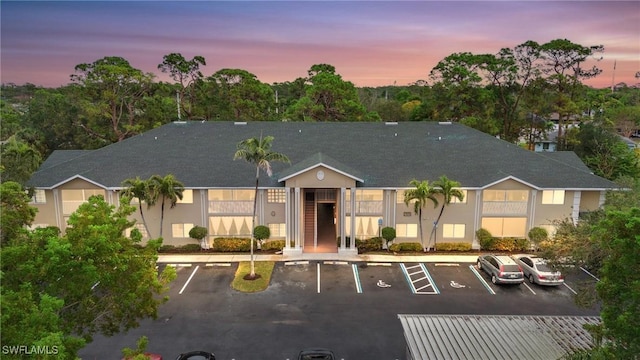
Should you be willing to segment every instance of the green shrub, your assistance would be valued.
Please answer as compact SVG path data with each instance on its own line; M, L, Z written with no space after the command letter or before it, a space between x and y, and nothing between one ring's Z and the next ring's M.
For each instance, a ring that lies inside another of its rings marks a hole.
M494 246L494 242L495 240L489 231L483 228L481 228L476 231L476 236L480 244L482 250L491 250Z
M175 252L175 246L171 245L163 245L159 248L158 252L163 253L168 253Z
M198 252L202 251L202 250L199 244L186 244L182 246L178 248L177 247L177 251L181 253L187 253Z
M523 252L528 251L531 249L531 242L528 240L524 238L519 238L515 239L515 245L514 250Z
M254 236L256 240L261 241L269 238L270 236L270 230L268 226L263 225L259 225L254 228Z
M383 238L379 237L375 237L368 239L364 240L356 239L356 246L358 249L358 253L363 253L371 251L378 251L382 250L382 248Z
M396 237L396 230L392 227L386 227L382 228L381 233L382 237L386 242L387 248L389 245L389 243L393 241Z
M207 236L208 231L205 227L197 226L192 227L189 232L189 237L197 240L201 240L205 237Z
M546 229L538 227L533 227L528 233L528 237L529 239L537 248L540 247L540 244L548 239L548 233Z
M513 251L515 247L515 239L511 238L494 238L493 243L493 247L486 250L505 251Z
M262 250L283 250L283 249L285 245L285 240L270 240L272 241L267 241L263 244L262 245Z
M251 239L245 238L215 238L213 243L212 250L218 252L246 252L250 251L251 245ZM254 250L256 247L255 240L254 242Z
M443 243L438 243L437 246L437 250L440 251L470 251L472 248L472 244L467 242L445 242Z
M422 252L423 250L422 244L415 242L404 242L400 243L392 244L388 249L394 252Z

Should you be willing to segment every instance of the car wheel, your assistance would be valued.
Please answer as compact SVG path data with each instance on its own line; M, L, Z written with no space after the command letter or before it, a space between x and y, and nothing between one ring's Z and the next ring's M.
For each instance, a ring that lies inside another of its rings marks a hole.
M492 275L491 280L493 284L497 284L497 280L498 281L496 276L494 275Z
M533 284L535 283L533 274L530 274L528 278L530 283Z

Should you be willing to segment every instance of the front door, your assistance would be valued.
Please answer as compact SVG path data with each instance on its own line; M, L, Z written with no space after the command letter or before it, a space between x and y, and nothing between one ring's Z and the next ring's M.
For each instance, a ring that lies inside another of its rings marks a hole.
M304 202L304 252L337 252L336 225L336 203L333 197L336 191L327 189L309 189L305 191Z

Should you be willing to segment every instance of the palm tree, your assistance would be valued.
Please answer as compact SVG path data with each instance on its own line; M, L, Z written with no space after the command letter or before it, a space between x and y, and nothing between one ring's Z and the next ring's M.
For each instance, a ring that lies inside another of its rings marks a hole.
M143 180L138 177L134 179L127 179L121 184L125 187L119 196L123 197L134 198L138 200L138 206L142 221L148 235L151 239L151 234L147 225L142 208L143 201L147 203L148 206L150 206L149 201L149 192L148 181Z
M422 215L422 210L429 199L434 203L434 209L439 204L435 196L435 189L431 186L429 184L428 180L420 181L413 179L409 184L416 188L407 190L404 192L404 203L408 206L411 201L414 201L414 211L418 216L420 239L424 251L426 251L424 244L423 238Z
M435 193L443 196L443 202L439 214L434 224L430 238L430 240L432 236L434 239L434 250L436 250L437 234L437 228L442 215L446 206L448 206L455 197L461 202L464 198L464 193L459 189L460 183L456 181L448 179L444 174L439 179L434 182Z
M160 237L162 237L163 224L165 204L165 200L169 199L171 208L175 207L177 201L183 197L184 185L171 174L169 174L164 177L158 175L154 175L149 179L150 201L149 205L155 205L156 201L160 198L162 199L161 206Z
M290 162L287 156L283 154L271 151L272 142L274 138L271 136L262 137L258 138L250 138L242 141L237 144L237 149L234 155L234 160L239 159L243 159L256 167L256 175L253 212L251 229L252 233L251 241L251 271L248 279L256 279L254 260L254 251L253 230L255 226L255 222L257 207L257 196L258 190L260 169L264 170L268 176L272 176L271 162L278 161L288 163Z

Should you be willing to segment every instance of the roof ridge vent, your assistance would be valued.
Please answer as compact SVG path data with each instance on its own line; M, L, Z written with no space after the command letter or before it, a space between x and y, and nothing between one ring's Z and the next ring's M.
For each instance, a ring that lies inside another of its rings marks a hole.
M438 122L439 125L450 125L453 123L450 121L446 121L442 122Z
M398 122L385 122L385 125L398 125Z
M247 122L234 122L234 125L247 125Z

